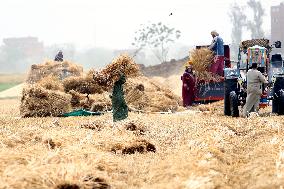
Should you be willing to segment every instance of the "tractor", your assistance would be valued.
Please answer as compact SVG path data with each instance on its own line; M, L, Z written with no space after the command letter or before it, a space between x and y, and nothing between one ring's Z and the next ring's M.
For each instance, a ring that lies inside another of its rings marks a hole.
M239 106L243 107L246 102L246 95L247 97L246 89L247 85L246 80L246 73L253 63L258 63L258 69L262 74L268 78L269 84L262 86L262 94L260 99L259 108L264 108L268 106L270 101L272 100L272 112L280 115L284 115L284 75L283 62L282 58L280 54L275 54L271 56L270 55L272 48L281 48L281 43L279 40L272 45L270 45L268 39L254 39L241 42L239 49L238 57L237 68L224 68L224 75L225 79L224 84L224 114L230 116L239 117Z

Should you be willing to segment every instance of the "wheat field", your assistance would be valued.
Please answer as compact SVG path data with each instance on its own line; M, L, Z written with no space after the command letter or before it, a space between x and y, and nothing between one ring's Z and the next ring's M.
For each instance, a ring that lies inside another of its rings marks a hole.
M10 99L8 100L0 100L0 188L94 188L155 188L159 189L182 188L196 189L201 188L281 188L284 184L284 152L282 148L283 142L283 116L274 116L264 111L260 116L253 115L248 118L234 118L222 116L222 103L208 105L201 109L197 108L174 114L146 114L130 113L129 118L123 122L113 123L111 112L102 116L58 118L54 117L40 118L19 118L19 99ZM152 144L152 151L145 147L145 143Z

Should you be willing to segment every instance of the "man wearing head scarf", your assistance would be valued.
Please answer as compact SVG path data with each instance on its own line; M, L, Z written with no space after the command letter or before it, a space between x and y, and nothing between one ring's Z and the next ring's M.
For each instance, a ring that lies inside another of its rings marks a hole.
M54 61L62 62L63 60L63 55L62 51L59 51L57 55L55 57Z
M211 34L211 35L213 39L211 44L208 48L214 52L214 62L211 66L210 71L213 73L215 73L221 76L224 76L224 45L223 40L216 31L212 31Z
M262 84L264 83L268 83L267 81L261 72L257 70L257 63L252 63L252 67L251 68L247 73L247 92L246 103L244 106L243 112L243 116L245 117L251 112L258 112L260 99L262 92Z
M195 77L193 73L192 64L191 66L192 62L190 60L187 65L186 63L185 70L185 71L182 77L181 76L182 84L182 91L183 105L184 107L188 107L192 105L194 101L195 97Z

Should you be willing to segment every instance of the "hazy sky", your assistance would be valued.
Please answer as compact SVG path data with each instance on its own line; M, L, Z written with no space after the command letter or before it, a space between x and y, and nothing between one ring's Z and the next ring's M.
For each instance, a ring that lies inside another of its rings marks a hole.
M162 22L182 31L182 36L178 42L188 45L209 44L211 41L210 31L214 29L218 31L226 43L231 43L231 28L230 19L228 16L229 9L234 0L138 0L39 0L0 0L0 22L1 26L0 33L0 40L7 37L36 36L47 45L55 43L73 43L82 47L95 46L117 48L130 48L134 37L134 32L138 29L140 25L149 22ZM264 27L266 34L270 33L270 6L279 4L282 0L261 0L266 12L266 17L264 21ZM237 2L244 5L248 0L238 0ZM244 36L249 37L248 33ZM173 15L169 16L172 11Z

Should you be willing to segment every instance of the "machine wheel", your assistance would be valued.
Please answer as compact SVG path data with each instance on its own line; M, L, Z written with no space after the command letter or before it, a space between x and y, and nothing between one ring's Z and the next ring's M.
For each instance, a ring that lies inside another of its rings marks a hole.
M274 95L274 99L272 101L272 113L278 113L279 109L278 108L278 97L277 99Z
M231 116L235 117L239 117L238 102L238 97L235 91L231 91L233 92L230 92L230 104Z
M229 96L227 95L225 95L224 100L224 115L231 116L230 101Z
M284 115L284 91L280 91L279 97L278 100L278 115Z
M225 87L224 92L224 115L230 116L232 115L230 99L230 94L231 92L235 92L237 89L237 79L226 79L224 85L224 89Z
M284 99L283 89L282 89L284 85L284 78L282 77L277 77L273 88L273 96L274 98L272 102L272 113L276 113L282 115L284 115L284 104L283 97Z

